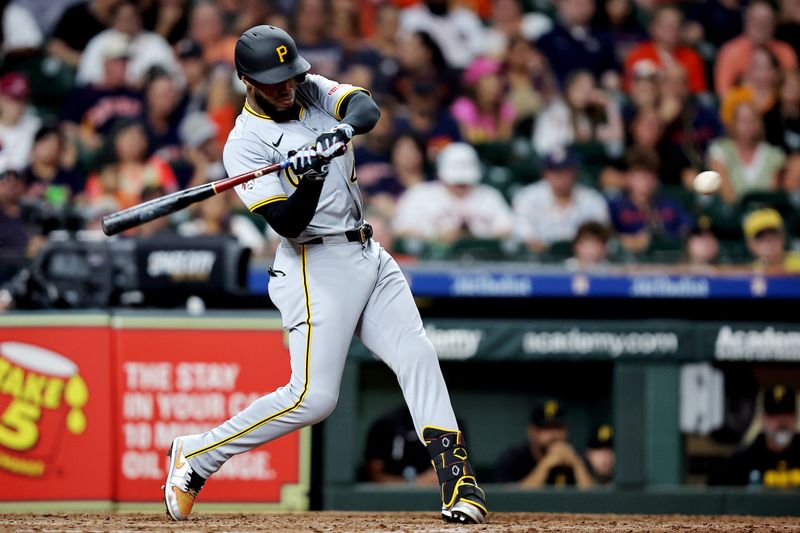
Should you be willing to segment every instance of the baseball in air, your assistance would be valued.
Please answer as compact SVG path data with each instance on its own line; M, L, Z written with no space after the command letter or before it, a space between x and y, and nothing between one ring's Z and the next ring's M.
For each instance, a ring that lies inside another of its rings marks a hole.
M721 183L721 177L719 173L715 171L708 170L700 173L694 178L693 187L696 192L702 194L711 194L715 193L719 190Z

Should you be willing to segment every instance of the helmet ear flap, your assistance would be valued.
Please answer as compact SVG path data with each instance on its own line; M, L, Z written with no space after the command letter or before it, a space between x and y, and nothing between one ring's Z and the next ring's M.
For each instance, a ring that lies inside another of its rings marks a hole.
M294 79L297 84L300 84L306 81L307 73L303 73L298 75L297 74Z

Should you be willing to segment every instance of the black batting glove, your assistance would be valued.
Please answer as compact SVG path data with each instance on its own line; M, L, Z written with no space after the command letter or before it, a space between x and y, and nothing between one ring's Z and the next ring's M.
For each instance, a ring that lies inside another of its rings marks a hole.
M353 127L345 123L341 123L328 131L319 135L315 142L315 147L318 154L325 158L330 159L337 157L345 153L347 149L347 145L354 135L354 131Z
M296 150L292 150L287 153L289 164L292 170L297 176L317 181L324 180L328 173L329 167L329 159L318 155L313 145Z

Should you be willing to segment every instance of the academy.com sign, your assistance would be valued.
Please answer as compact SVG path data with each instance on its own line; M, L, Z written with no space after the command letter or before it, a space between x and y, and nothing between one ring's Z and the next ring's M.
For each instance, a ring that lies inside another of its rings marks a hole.
M752 361L800 361L800 331L780 331L771 326L760 329L734 329L727 325L720 328L716 338L714 350L715 358L719 360Z
M672 332L628 332L584 331L578 328L573 328L567 331L545 332L529 332L524 335L522 341L522 349L526 354L543 355L578 354L584 355L595 354L608 354L615 358L624 355L643 355L648 356L677 354L679 347L679 336Z

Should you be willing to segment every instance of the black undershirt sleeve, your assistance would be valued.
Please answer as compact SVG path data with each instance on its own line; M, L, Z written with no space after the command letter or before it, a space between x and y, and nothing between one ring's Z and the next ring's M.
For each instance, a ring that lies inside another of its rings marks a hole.
M324 180L318 180L301 179L296 191L285 201L274 202L258 208L253 211L264 217L269 225L280 235L287 238L295 238L306 228L313 218L320 196Z
M342 116L341 122L348 124L353 127L355 134L363 134L372 130L377 123L380 117L380 110L376 102L366 93L362 91L356 91L346 96L343 101L340 108Z

